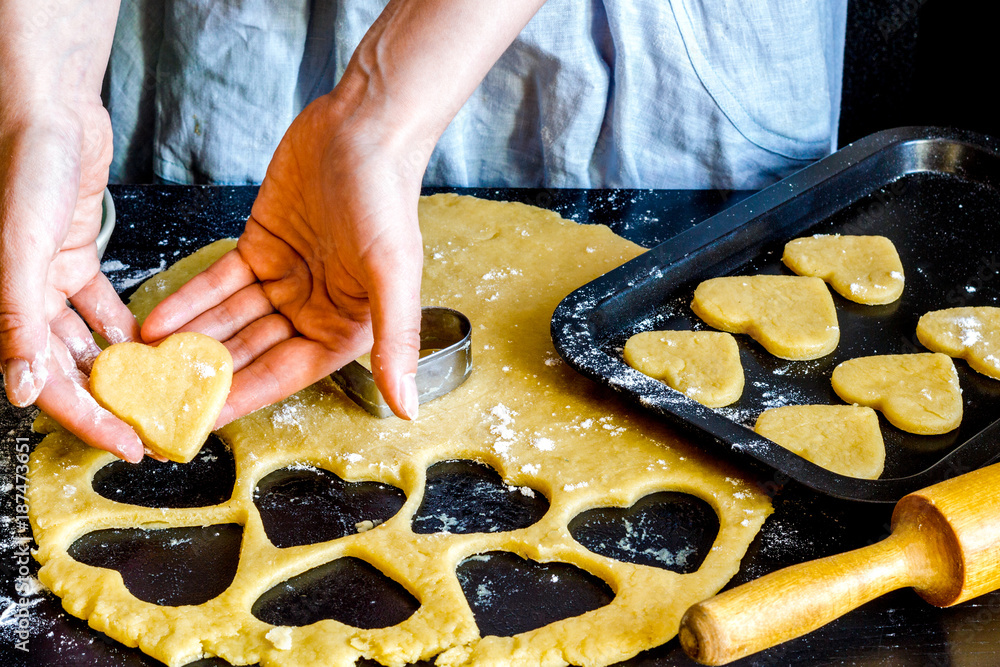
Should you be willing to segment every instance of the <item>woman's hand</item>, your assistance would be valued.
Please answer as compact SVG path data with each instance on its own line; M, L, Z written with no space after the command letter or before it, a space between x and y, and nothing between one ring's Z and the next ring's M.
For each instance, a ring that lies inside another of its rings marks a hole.
M17 406L36 404L86 442L131 461L141 460L144 448L132 428L99 406L89 393L87 374L98 351L88 325L113 343L138 337L138 326L100 270L95 241L101 221L101 205L111 158L111 125L99 96L118 5L107 2L96 11L87 3L67 2L46 12L33 3L14 0L0 4L0 31L6 36L0 48L0 328L0 357L8 399Z
M371 350L373 374L388 403L400 417L413 418L417 413L415 376L419 342L419 289L422 261L422 246L416 211L421 175L427 159L401 160L393 144L382 139L376 127L364 132L334 94L316 100L295 119L276 150L238 246L159 305L146 320L141 333L150 342L177 330L196 330L222 340L233 355L235 374L229 400L217 424L222 424L292 394Z
M391 0L359 45L334 91L310 104L291 125L275 153L238 247L157 307L143 325L143 338L151 342L178 329L202 331L221 339L232 352L237 370L229 400L218 425L290 395L371 349L374 380L396 415L413 419L417 413L415 375L419 346L419 289L423 252L416 214L421 178L437 139L479 82L539 7L543 0L512 0L501 4L470 0Z

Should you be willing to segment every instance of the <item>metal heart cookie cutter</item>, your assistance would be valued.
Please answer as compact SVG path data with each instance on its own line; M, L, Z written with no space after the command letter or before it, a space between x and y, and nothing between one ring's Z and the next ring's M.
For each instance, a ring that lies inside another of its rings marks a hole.
M418 403L422 404L448 393L463 383L472 371L471 324L465 315L455 310L441 307L422 308L420 339L420 358L417 365L416 380ZM353 400L371 414L381 418L387 418L393 414L375 384L371 371L355 360L330 375L332 379Z

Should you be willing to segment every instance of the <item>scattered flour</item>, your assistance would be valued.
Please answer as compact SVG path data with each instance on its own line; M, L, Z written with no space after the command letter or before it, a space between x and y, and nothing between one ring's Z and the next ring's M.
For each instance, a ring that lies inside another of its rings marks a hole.
M537 449L541 451L552 451L555 447L554 441L546 437L537 437L532 439L532 445Z
M285 402L276 410L271 414L271 421L276 427L295 428L301 431L303 427L300 420L302 415L299 405L293 398Z
M970 316L958 317L953 319L953 323L959 328L961 344L967 347L971 346L983 339L982 338L981 331L982 323L978 318Z
M167 267L167 260L161 256L159 266L151 269L133 269L129 266L117 260L109 260L101 263L101 271L106 274L114 287L120 292L128 289L144 281Z
M198 361L193 364L200 378L205 378L214 377L217 371L215 367L205 362Z
M492 603L493 592L484 584L478 584L476 591L477 605L481 607L488 606Z
M490 433L496 437L493 449L502 458L507 459L510 447L517 439L517 435L513 428L514 417L518 414L500 402L491 409L489 415L496 422L490 425Z

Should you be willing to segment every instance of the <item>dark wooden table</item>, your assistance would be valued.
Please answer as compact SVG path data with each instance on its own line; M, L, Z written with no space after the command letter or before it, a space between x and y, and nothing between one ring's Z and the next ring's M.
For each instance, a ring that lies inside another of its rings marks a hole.
M1000 594L992 594L948 610L932 608L909 590L890 594L809 635L734 664L742 665L973 666L1000 664L995 652L1000 645ZM18 454L40 440L29 428L34 411L16 409L0 398L0 560L0 666L58 665L131 666L161 664L137 650L124 647L64 613L54 595L21 589L22 565L35 574L38 566L24 555L31 534L15 501L20 472ZM249 187L113 186L119 222L105 257L105 268L121 294L127 294L148 276L213 239L239 234L257 189ZM793 484L785 486L774 499L775 510L752 545L733 586L789 564L846 551L886 537L892 507L837 501ZM515 200L550 208L575 221L607 223L619 234L648 246L660 243L748 195L740 192L512 190L476 190L469 193L486 198ZM675 639L626 663L637 666L692 666ZM25 644L16 631L21 617L30 630ZM205 660L198 665L226 664L216 660ZM24 598L25 606L11 606Z

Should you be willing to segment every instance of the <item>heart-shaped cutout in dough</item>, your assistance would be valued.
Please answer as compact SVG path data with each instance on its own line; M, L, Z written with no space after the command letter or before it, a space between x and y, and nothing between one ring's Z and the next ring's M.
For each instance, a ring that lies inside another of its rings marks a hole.
M405 494L398 487L371 481L347 481L328 470L299 464L271 472L259 481L252 496L267 538L275 547L284 548L330 541L361 532L391 519L403 505L406 499Z
M529 487L510 484L493 468L484 463L468 460L446 460L435 463L427 469L423 498L412 519L411 528L417 534L447 533L452 534L490 533L519 530L537 523L549 509L549 502L544 494Z
M557 561L539 562L509 551L493 551L471 555L458 564L456 574L482 636L513 637L561 620L581 615L612 603L616 594L604 580L575 564ZM463 664L527 664L523 661L500 659L463 660Z
M225 346L207 335L186 332L171 335L155 347L129 342L112 345L100 354L94 364L90 379L90 389L98 403L133 427L145 445L151 450L173 461L184 463L190 461L203 445L225 403L231 383L233 368L232 358Z
M404 622L419 609L420 603L406 588L371 564L357 556L340 557L285 580L263 593L253 604L251 613L260 620L275 626L265 637L278 648L290 649L295 634L275 631L279 628L302 627L330 619L352 627L370 629L390 627Z
M793 240L786 244L782 259L786 266L799 275L818 277L829 283L832 288L848 300L867 305L879 305L892 303L901 296L904 285L903 267L893 243L888 238L881 236L815 235Z
M719 519L711 505L702 499L683 492L662 491L646 495L630 507L600 507L587 510L578 515L569 523L568 528L573 538L592 552L623 562L660 568L683 574L696 572L710 552L719 531Z
M813 463L838 474L865 479L877 479L884 469L885 449L876 412L871 408L855 405L790 405L767 410L758 417L754 429L759 434Z
M139 599L152 604L166 606L200 605L217 597L230 587L237 571L243 534L243 526L230 524L160 528L116 528L95 530L76 539L67 551L74 560L94 567L117 571L129 592ZM100 581L100 575L91 575L95 581Z
M966 360L971 368L992 378L1000 379L1000 307L961 307L928 312L919 319L916 332L919 341L930 350Z
M832 387L841 399L880 410L893 425L904 431L921 435L933 435L946 433L958 427L962 419L963 409L961 390L957 373L951 358L939 353L870 356L848 360L837 366L832 375Z
M735 338L726 332L652 331L635 334L626 343L623 350L624 361L631 367L658 380L710 408L726 406L738 400L744 388L744 375Z
M144 507L163 508L184 508L207 507L224 503L231 498L236 479L235 459L231 451L220 438L210 435L197 456L185 464L170 461L162 462L148 456L138 463L116 460L98 470L93 477L92 485L95 493L113 501Z
M838 344L840 332L834 302L824 282L816 277L761 275L723 277L706 280L696 288L691 306L696 315L712 327L733 333L748 334L774 356L791 360L807 360L819 358L832 352Z

